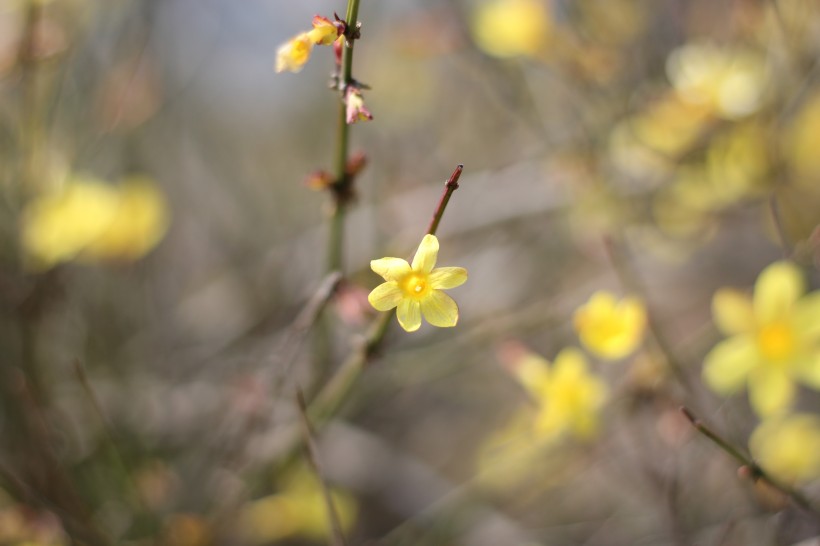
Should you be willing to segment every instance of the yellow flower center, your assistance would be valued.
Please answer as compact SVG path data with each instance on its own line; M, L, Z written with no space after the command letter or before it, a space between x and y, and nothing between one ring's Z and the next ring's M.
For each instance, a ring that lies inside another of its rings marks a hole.
M776 322L762 327L758 332L757 339L758 346L761 353L765 358L771 361L782 361L787 359L793 355L796 346L796 342L794 334L791 328L786 324L782 322Z
M400 284L403 292L409 297L420 299L427 293L428 289L427 275L416 273L412 273L405 278Z

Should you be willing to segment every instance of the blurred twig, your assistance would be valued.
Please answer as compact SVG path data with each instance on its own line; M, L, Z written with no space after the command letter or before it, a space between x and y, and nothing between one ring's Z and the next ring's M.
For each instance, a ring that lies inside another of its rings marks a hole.
M819 517L820 513L802 493L774 479L759 466L752 458L747 456L696 417L687 407L681 406L680 411L692 425L696 429L734 459L749 470L750 476L753 480L763 480L790 498L798 507Z
M655 344L666 359L668 367L684 389L690 393L694 392L691 382L684 369L657 321L650 305L646 290L639 276L633 267L630 259L620 244L611 237L604 236L604 246L614 270L623 287L642 299L648 310L647 315L648 327Z
M320 461L315 439L315 434L307 413L306 405L302 391L297 388L296 395L296 401L300 413L305 444L305 458L319 481L329 520L332 534L329 538L330 546L346 546L346 543L337 511L332 496L331 492L324 475Z

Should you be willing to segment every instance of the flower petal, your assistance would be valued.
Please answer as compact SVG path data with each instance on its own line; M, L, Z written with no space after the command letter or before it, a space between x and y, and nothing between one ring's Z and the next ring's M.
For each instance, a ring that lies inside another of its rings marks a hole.
M421 315L420 304L417 300L409 299L403 299L399 304L397 308L397 317L400 324L403 329L409 332L412 332L418 330L421 324Z
M808 340L814 340L820 338L820 291L815 291L796 302L794 310L794 324L801 336Z
M411 272L410 266L406 260L400 258L386 257L376 260L372 260L370 264L372 270L381 276L387 281L394 281L398 282L403 277Z
M804 292L804 282L800 271L792 262L782 261L769 265L759 276L756 283L754 293L754 311L759 324L763 324L783 318Z
M731 289L720 289L715 294L712 303L712 310L715 323L722 333L729 335L741 334L752 331L754 327L755 317L752 302L749 296L737 290Z
M425 297L421 301L421 310L425 318L431 325L439 327L454 327L457 323L459 314L457 304L450 296L439 290L434 289Z
M760 366L749 373L749 396L752 407L761 417L767 417L786 409L791 403L794 396L794 385L792 380L783 370L766 366Z
M434 269L428 277L428 281L431 287L435 289L447 289L454 288L463 284L468 279L468 273L466 269L459 267L444 267Z
M704 360L703 375L704 382L713 390L722 395L729 395L738 391L742 388L749 373L757 364L759 359L753 339L749 336L738 335L720 342L708 353Z
M801 383L815 390L820 390L820 354L812 354L812 355L802 358L795 370L797 376Z
M372 290L368 296L368 300L373 307L379 311L388 311L398 306L402 299L402 293L396 282L387 282L381 284Z
M439 242L435 235L426 234L420 244L412 262L412 269L415 271L421 271L427 273L431 272L435 265L439 248Z

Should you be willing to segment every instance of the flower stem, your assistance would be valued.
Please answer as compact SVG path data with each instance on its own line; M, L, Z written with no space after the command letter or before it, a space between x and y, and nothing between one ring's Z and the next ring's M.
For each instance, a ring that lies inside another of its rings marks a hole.
M681 406L680 411L687 419L693 427L741 464L749 469L751 477L755 481L761 479L792 499L795 504L804 510L817 515L818 513L809 500L800 492L776 481L761 468L752 458L747 456L706 425L699 419L686 406Z
M372 325L353 353L343 362L334 375L325 385L317 395L310 407L311 421L316 425L323 423L332 416L344 401L363 371L378 352L395 312L391 311L380 315ZM445 183L445 187L427 231L428 234L435 235L442 217L445 211L453 192L459 187L458 180L463 170L463 165L459 164Z
M350 193L351 178L347 172L347 168L349 149L349 125L346 119L346 104L340 100L337 118L337 145L334 164L335 172L335 181L332 187L333 201L333 209L330 222L328 243L326 272L342 271L343 262L344 222ZM348 0L346 16L346 43L343 47L341 70L338 87L342 95L352 80L352 71L353 55L358 12L360 0Z

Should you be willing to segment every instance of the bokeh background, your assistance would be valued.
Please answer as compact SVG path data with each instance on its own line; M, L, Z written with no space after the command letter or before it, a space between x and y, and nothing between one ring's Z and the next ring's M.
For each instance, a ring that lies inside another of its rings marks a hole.
M310 27L313 14L345 16L343 1L227 0L0 0L0 100L1 266L0 544L157 544L185 546L342 543L330 529L321 483L329 484L348 545L793 544L820 535L817 515L797 508L771 486L738 476L738 463L690 426L677 409L685 404L743 453L760 420L743 391L729 399L713 393L700 377L704 357L724 336L712 323L712 297L721 286L750 291L764 267L786 257L801 267L808 291L820 285L820 5L811 0L473 0L361 2L354 68L374 120L351 126L351 150L367 156L346 221L343 282L316 321L299 321L325 279L330 198L304 184L311 171L332 169L339 97L327 87L333 67L332 49L317 47L300 74L273 72L278 46ZM330 419L316 425L313 457L304 457L297 386L311 402L377 316L365 297L381 280L368 268L371 258L411 255L424 233L446 179L458 163L466 167L441 224L439 264L467 267L469 283L450 292L461 307L458 327L405 333L392 320L384 342ZM606 385L606 400L594 408L598 427L580 436L568 429L547 438L527 422L538 406L517 369L525 353L551 361L567 346L585 349L588 369ZM574 312L599 290L633 297L649 318L629 353L608 359L582 346L573 323ZM794 407L810 416L820 411L817 393L801 386ZM806 434L794 446L818 468L819 444ZM793 483L819 505L818 471Z

